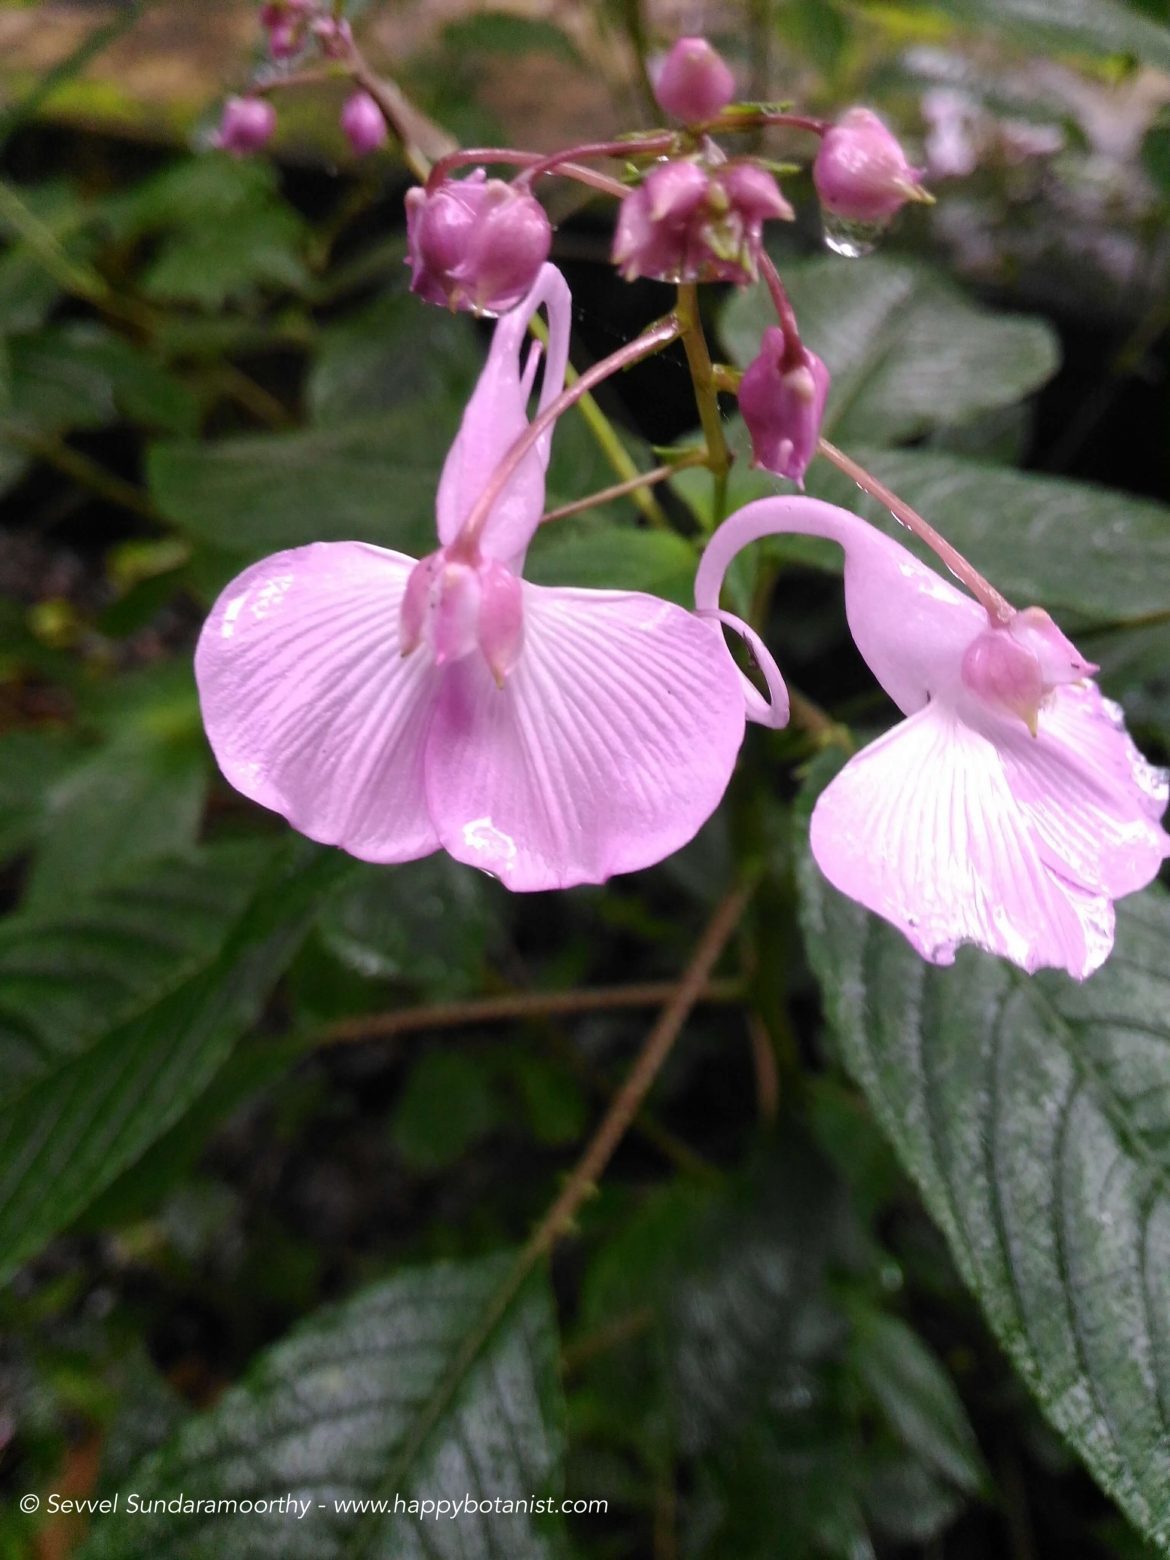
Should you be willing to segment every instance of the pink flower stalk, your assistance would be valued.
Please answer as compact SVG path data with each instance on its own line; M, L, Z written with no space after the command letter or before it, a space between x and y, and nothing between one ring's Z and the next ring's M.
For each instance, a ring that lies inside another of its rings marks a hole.
M878 680L907 718L849 761L818 799L812 817L810 846L820 868L835 887L898 927L926 960L950 964L960 943L971 942L1026 968L1057 967L1082 980L1105 960L1114 942L1113 900L1148 885L1170 850L1170 840L1160 824L1168 796L1167 775L1148 766L1125 731L1121 710L1103 697L1090 675L1095 671L1041 609L1019 611L1007 625L993 626L978 605L858 516L814 500L789 496L750 503L727 520L706 549L695 584L698 608L714 609L729 562L745 545L766 535L792 532L830 538L844 550L846 607L853 638ZM748 684L751 717L782 725L788 715L781 700L769 711Z
M702 124L714 119L735 96L735 79L727 64L707 40L701 37L683 37L676 41L659 68L654 81L654 94L659 104L666 113L687 124Z
M359 90L347 98L340 115L341 128L346 136L355 155L362 156L382 147L387 142L388 132L386 122L374 98L367 91Z
M911 167L900 144L878 116L864 107L853 107L824 135L813 168L814 183L823 208L841 219L866 224L885 225L906 202L932 200L920 183L924 170Z
M716 806L730 777L745 726L736 673L713 625L675 605L641 593L538 587L521 579L525 551L542 515L551 428L533 446L473 534L471 515L501 457L524 431L539 349L520 367L529 319L543 303L549 314L550 344L539 403L547 407L562 389L572 303L561 274L546 265L526 300L496 326L489 356L443 469L437 499L439 548L423 561L359 542L321 543L277 554L247 569L224 590L201 633L195 663L205 727L224 776L248 797L283 814L301 832L373 862L403 862L445 847L455 858L493 873L514 891L595 883L658 861L688 841Z
M712 168L688 159L661 162L621 203L611 259L628 281L642 276L670 282L728 281L745 286L756 279L764 221L770 218L793 219L794 213L770 173L750 163L728 163Z
M804 474L816 450L830 383L829 371L818 356L798 342L791 352L783 329L776 325L764 331L761 351L745 371L738 392L740 410L752 441L753 465L803 485Z
M411 290L432 304L489 315L499 315L514 307L531 290L551 248L551 226L542 206L534 197L500 180L488 180L481 168L463 180L446 180L434 191L416 186L406 195L408 262L412 267Z
M236 156L249 155L263 148L271 138L277 123L276 110L263 98L235 96L228 99L225 104L219 128L212 140L214 145Z

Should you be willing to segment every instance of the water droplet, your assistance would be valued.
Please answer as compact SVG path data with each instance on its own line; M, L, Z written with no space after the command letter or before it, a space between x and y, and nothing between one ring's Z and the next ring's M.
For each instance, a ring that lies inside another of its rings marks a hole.
M823 236L826 246L833 252L843 257L853 259L864 257L873 252L884 234L885 228L880 223L866 223L843 218L828 212L823 212Z

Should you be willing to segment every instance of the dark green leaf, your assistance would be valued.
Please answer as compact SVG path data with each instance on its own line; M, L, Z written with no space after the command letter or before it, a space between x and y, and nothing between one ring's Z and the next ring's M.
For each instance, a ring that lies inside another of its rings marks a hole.
M557 1518L500 1513L428 1516L393 1509L396 1501L547 1498L559 1487L562 1434L552 1299L544 1282L530 1281L469 1363L461 1351L483 1322L511 1261L506 1257L408 1270L340 1305L321 1311L259 1359L245 1380L134 1471L127 1483L145 1499L183 1496L225 1501L225 1511L111 1516L99 1525L83 1552L87 1560L130 1560L164 1553L178 1559L234 1554L313 1560L379 1556L389 1560L544 1560L560 1552ZM241 1501L272 1500L291 1493L308 1506L303 1516L231 1510ZM344 1502L385 1501L388 1513L337 1510Z
M149 485L160 508L186 532L247 558L317 540L363 539L420 556L435 546L435 497L442 460L459 424L457 412L448 423L430 406L414 402L376 422L288 434L233 438L208 444L166 443L154 447L148 462Z
M106 426L124 415L145 425L171 432L189 432L198 420L198 404L184 384L145 352L96 324L71 323L10 340L11 406L7 413L16 423L42 432Z
M150 297L168 302L191 303L208 310L221 308L230 301L246 297L258 289L303 291L309 279L303 255L307 235L302 220L289 207L278 205L257 209L245 208L219 224L188 228L166 240L161 251L142 277L142 290Z
M808 945L843 1056L917 1183L994 1331L1055 1426L1069 1439L1099 1481L1150 1539L1170 1553L1170 1488L1165 1475L1170 1354L1164 1299L1170 1276L1170 1098L1166 1078L1170 1006L1170 900L1156 888L1119 904L1117 945L1110 961L1084 985L1050 973L1030 978L1006 963L964 948L951 969L927 965L897 932L827 887L809 856L800 869Z
M1170 31L1119 0L932 0L933 6L953 16L964 26L987 29L1029 45L1104 54L1132 55L1163 70L1170 69Z
M505 1103L489 1068L481 1057L445 1047L424 1051L409 1073L391 1119L391 1136L396 1149L411 1168L428 1174L448 1168L506 1120Z
M265 877L244 912L234 922L218 955L178 986L160 993L149 1007L103 1031L85 1050L66 1058L0 1111L0 1274L7 1276L87 1207L97 1195L175 1123L206 1086L259 1013L275 979L291 957L337 865L336 859L318 851L312 857L299 841Z
M969 301L938 273L916 262L879 258L856 262L825 257L786 265L783 273L806 344L824 359L833 377L823 432L838 443L897 444L939 428L967 422L992 409L1014 403L1044 383L1057 367L1057 350L1052 328L1040 320L996 314ZM737 292L724 314L722 332L736 359L745 366L758 352L762 331L776 320L766 290L757 288Z
M443 31L443 49L458 56L480 53L499 53L512 58L536 51L555 55L571 63L580 63L578 52L569 36L558 26L541 18L524 16L502 10L486 9L471 14L447 25Z
M271 852L257 843L211 849L187 860L156 864L125 884L91 896L70 895L49 914L21 913L0 922L0 1064L6 1100L67 1058L84 1049L109 1028L141 1012L210 961L221 946L228 927L244 907L254 880Z
M692 606L696 556L694 546L675 533L598 520L567 520L553 522L534 537L525 573L535 584L643 591Z

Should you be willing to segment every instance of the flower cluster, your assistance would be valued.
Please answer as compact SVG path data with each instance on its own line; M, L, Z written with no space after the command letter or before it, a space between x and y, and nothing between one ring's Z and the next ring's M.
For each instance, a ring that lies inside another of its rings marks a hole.
M857 477L861 469L819 437L831 385L827 365L803 340L780 276L763 248L764 223L794 215L770 170L751 157L727 157L714 133L783 123L820 137L812 175L823 209L833 220L880 228L908 201L928 199L898 141L868 108L852 108L832 124L733 102L735 78L705 39L682 38L657 66L658 104L682 127L552 154L448 153L406 199L411 290L427 303L497 317L491 348L443 468L436 498L438 547L421 561L355 540L298 548L258 562L226 587L202 632L195 662L206 728L222 771L237 788L311 836L374 862L401 862L441 849L523 891L593 883L658 861L688 841L721 801L749 719L780 727L790 718L785 682L755 633L720 607L721 584L735 555L761 537L786 531L831 539L843 549L848 623L862 655L906 719L846 763L815 804L812 854L831 883L899 928L926 959L945 964L968 941L1032 969L1053 965L1083 979L1112 947L1113 900L1150 882L1170 849L1161 821L1168 782L1142 760L1084 658L1041 609L1016 611L923 521L873 485L974 592L967 596L857 515L802 496L766 498L739 510L714 531L697 570L694 613L645 593L538 587L523 578L525 553L544 512L545 474L557 418L592 385L681 337L693 365L710 467L719 470L717 389L736 389L756 465L798 485L819 449ZM533 185L555 171L620 199L612 257L622 275L679 283L678 309L565 387L571 306L567 285L549 259L554 233ZM691 288L704 280L749 285L762 273L777 313L743 375L711 366ZM315 0L277 0L260 14L274 62L300 57L308 48L356 62L349 31ZM360 90L344 105L342 125L358 153L406 132L353 66ZM256 95L229 101L218 141L237 155L258 149L273 131L271 104ZM767 700L738 670L722 638L726 624L748 640L768 688ZM587 164L621 155L633 181L622 184ZM548 352L524 343L540 309L548 316ZM487 176L491 161L522 164L513 181Z

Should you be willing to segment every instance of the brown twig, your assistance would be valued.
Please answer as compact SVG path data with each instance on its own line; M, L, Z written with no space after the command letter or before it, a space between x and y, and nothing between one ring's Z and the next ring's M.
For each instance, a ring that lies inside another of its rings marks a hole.
M363 1015L336 1021L325 1030L319 1042L326 1045L390 1038L407 1033L516 1020L526 1020L626 1008L659 1006L675 992L675 983L660 981L552 992L518 992L457 1002L406 1007L393 1012ZM736 1002L744 995L741 983L734 978L707 982L696 995L695 1003L723 1004Z
M668 479L678 471L706 464L707 456L705 449L689 453L670 463L663 465L597 492L587 497L545 512L540 523L545 524L592 508L604 503L632 494L641 489Z

